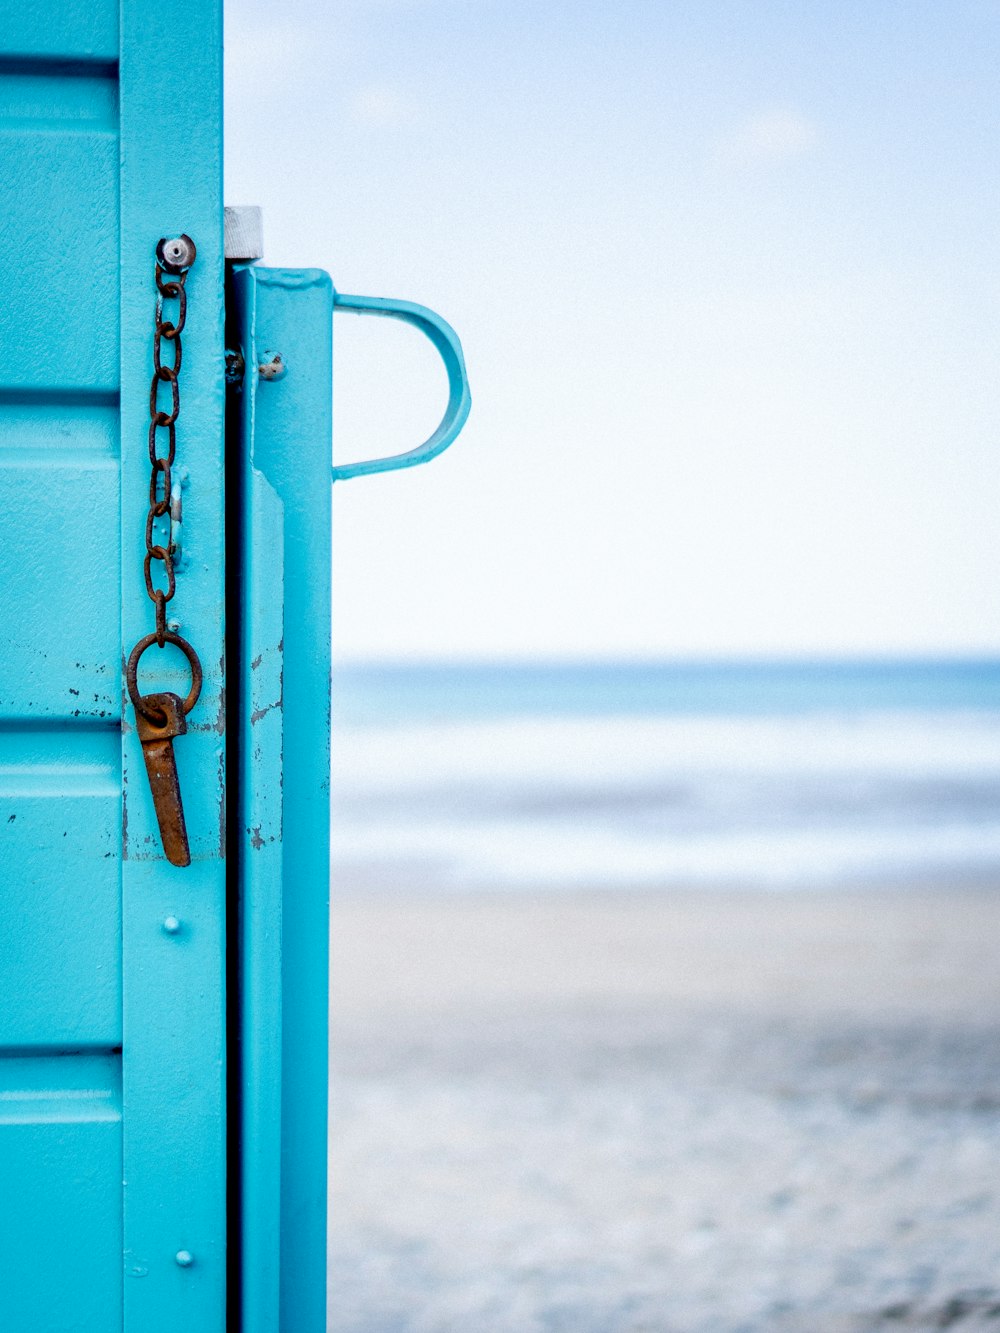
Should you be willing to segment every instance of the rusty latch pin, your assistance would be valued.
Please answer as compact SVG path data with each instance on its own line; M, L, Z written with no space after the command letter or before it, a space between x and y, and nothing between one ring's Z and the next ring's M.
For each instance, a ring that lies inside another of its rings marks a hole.
M173 745L174 738L187 733L186 716L198 700L202 685L202 672L198 656L188 641L172 630L165 629L139 639L126 664L126 687L135 710L136 728L141 745L162 843L167 859L176 866L189 866L191 859ZM191 688L184 699L171 692L139 693L137 675L140 658L160 638L181 650L187 658L191 673Z
M164 852L169 862L177 866L189 866L191 860L173 744L174 737L185 734L187 729L182 699L169 691L142 696L142 708L136 708L136 727L141 744Z

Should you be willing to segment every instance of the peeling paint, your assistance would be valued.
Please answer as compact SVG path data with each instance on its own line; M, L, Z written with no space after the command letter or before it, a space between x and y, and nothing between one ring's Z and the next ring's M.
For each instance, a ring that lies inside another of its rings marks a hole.
M250 715L250 719L251 725L255 725L259 721L275 708L280 710L282 706L282 700L280 697L276 701L261 708L255 708Z
M226 854L226 833L227 829L226 816L226 804L225 753L220 749L218 753L218 791L219 860L225 860Z

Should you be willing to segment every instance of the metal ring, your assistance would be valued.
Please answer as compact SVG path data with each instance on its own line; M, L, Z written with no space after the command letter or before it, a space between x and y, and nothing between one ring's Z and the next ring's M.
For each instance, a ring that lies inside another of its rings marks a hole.
M126 682L129 695L134 707L146 717L155 722L159 715L157 710L143 707L143 696L138 692L137 675L139 661L146 650L158 640L155 632L143 636L133 648L126 666ZM199 697L202 686L202 669L197 653L187 640L175 632L168 630L163 633L164 641L178 647L187 658L191 671L192 684L189 692L182 703L182 710L185 715L191 712Z

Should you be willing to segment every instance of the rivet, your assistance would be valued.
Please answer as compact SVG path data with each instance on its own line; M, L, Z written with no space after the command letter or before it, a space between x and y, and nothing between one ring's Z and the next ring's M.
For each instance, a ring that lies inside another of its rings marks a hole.
M262 359L258 366L258 372L261 379L268 381L281 380L287 373L287 367L281 353L269 350L265 350L262 355Z
M175 1256L175 1260L178 1266L183 1267L189 1267L193 1265L194 1261L193 1255L187 1250L179 1250Z
M181 929L181 922L175 915L169 915L163 920L162 927L167 934L174 935L178 934Z

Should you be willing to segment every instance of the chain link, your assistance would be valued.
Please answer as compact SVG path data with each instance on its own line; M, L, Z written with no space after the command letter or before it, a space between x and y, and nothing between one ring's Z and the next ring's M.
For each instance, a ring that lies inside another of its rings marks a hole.
M144 577L146 590L155 607L156 643L162 648L166 641L166 604L174 598L176 583L173 561L174 549L171 541L164 545L154 539L154 523L169 512L172 467L176 450L176 423L180 410L180 391L179 376L182 360L181 334L185 325L187 304L186 289L188 266L165 281L165 271L160 255L162 243L155 263L156 300L153 345L153 372L149 400L150 422L148 444L152 471L149 489L149 505L145 529ZM161 561L167 586L165 590L153 587L152 560ZM170 411L164 411L160 405L160 386L163 382L170 385ZM177 302L175 320L163 319L164 300ZM165 364L162 358L162 345L164 341L173 346L172 364ZM166 455L159 454L160 439L157 432L166 430Z
M149 398L148 449L151 469L145 530L144 581L147 594L154 605L155 634L147 637L161 648L168 642L179 643L200 679L200 669L194 649L166 626L166 607L175 595L174 545L169 534L165 544L156 538L155 523L170 513L172 474L176 450L176 424L180 411L180 374L182 362L182 333L186 324L187 306L186 280L196 253L194 242L184 236L161 240L156 249L155 282L157 291L153 338L153 370ZM137 709L142 705L133 668L128 682L130 695ZM162 563L166 588L154 587L153 561ZM169 411L161 399L161 385L169 385ZM172 347L172 360L164 360L163 343ZM172 303L172 319L164 319L165 302ZM159 452L163 444L167 452Z

